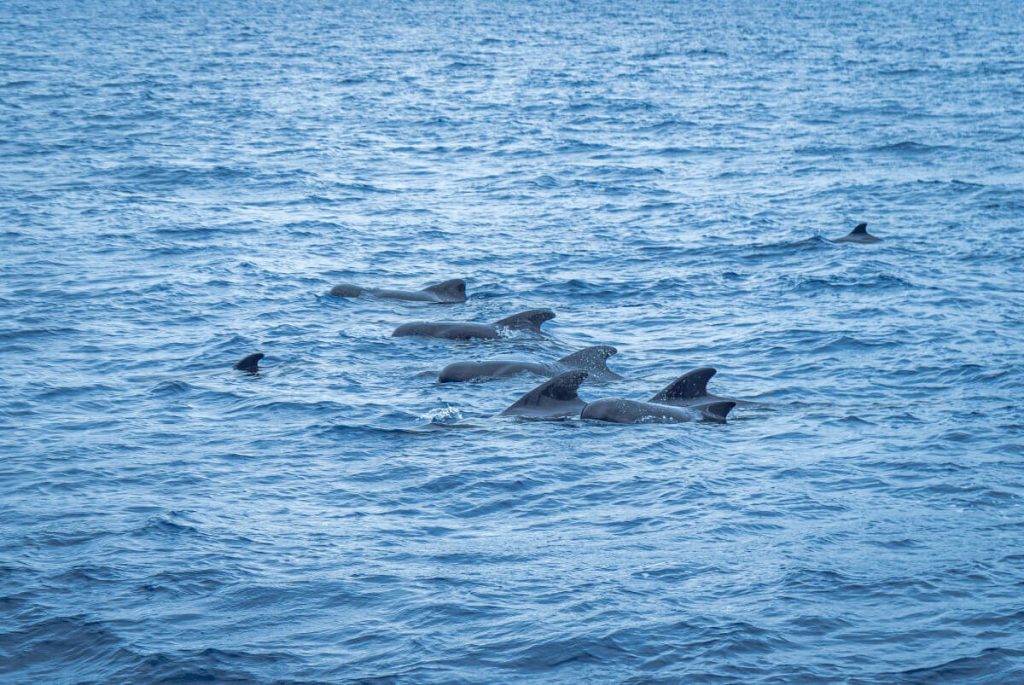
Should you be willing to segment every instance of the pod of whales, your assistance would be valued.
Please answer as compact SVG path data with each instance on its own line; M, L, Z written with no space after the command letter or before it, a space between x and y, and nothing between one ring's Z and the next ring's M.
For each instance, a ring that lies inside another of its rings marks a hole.
M576 416L586 419L625 424L706 421L725 423L727 415L737 404L733 401L713 401L684 406L631 400L617 397L600 399L587 403L578 396L578 389L588 375L584 370L573 370L561 374L528 392L502 412L501 416L513 416L538 419L555 419Z
M358 297L364 294L382 298L435 303L461 303L466 302L465 281L461 279L452 279L414 291L368 288L347 284L336 285L330 291L330 295L337 297L351 298Z
M500 337L502 330L525 330L539 333L541 324L556 316L550 309L536 309L521 312L489 324L462 322L415 322L404 324L395 329L391 336L397 337L408 336L421 336L461 340L477 338L484 339L494 339Z
M496 359L454 362L444 367L437 378L440 383L509 377L524 373L548 377L548 381L527 392L500 415L547 419L577 416L583 419L620 423L707 421L724 423L731 410L738 405L753 405L758 403L720 397L708 392L707 384L718 371L710 367L702 367L683 374L647 401L610 397L587 402L579 397L578 389L585 380L614 380L623 378L607 367L607 360L618 352L614 346L591 346L553 361L541 362L511 359ZM523 311L491 323L449 321L408 323L398 326L392 333L392 337L419 336L458 340L499 338L507 331L519 330L541 333L541 324L556 317L552 310L544 308ZM348 284L335 285L330 291L331 296L349 298L369 295L382 298L434 303L461 303L466 301L465 282L461 279L452 279L415 291L369 288ZM848 235L830 241L836 243L878 243L883 239L867 233L867 223L860 223ZM257 374L264 353L253 353L238 361L232 368L251 374Z
M265 355L262 353L254 353L245 357L236 363L233 367L234 369L254 374L259 371L258 365L259 361L263 359Z
M846 236L836 239L832 239L831 242L836 243L859 243L864 244L881 242L882 239L868 233L866 223L860 223Z
M490 360L457 362L447 365L439 374L438 381L442 383L451 382L459 382L480 379L506 378L523 373L530 373L540 376L551 377L572 369L579 369L588 371L591 380L612 380L623 378L609 369L606 363L608 358L618 353L617 349L610 346L589 347L552 362L543 363L515 360Z

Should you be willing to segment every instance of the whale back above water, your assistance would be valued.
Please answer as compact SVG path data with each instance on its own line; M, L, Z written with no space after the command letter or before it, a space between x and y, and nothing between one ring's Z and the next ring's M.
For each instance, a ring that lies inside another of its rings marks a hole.
M862 222L855 227L848 235L831 241L835 243L864 243L862 244L882 242L882 239L867 232L867 224Z
M529 418L563 418L578 415L586 404L577 394L579 388L588 375L586 371L573 370L558 375L530 391L502 412L503 416L517 416Z
M603 398L589 403L581 410L581 418L623 424L650 423L671 423L701 421L725 423L727 415L736 404L730 401L715 402L689 407L676 406L649 402L636 401L622 398Z
M419 336L458 340L477 339L494 339L500 337L497 330L492 324L481 324L462 322L412 322L398 326L392 333L392 337Z
M465 286L465 281L461 279L451 279L440 283L426 287L417 291L410 291L395 289L366 288L350 284L340 284L333 287L329 294L336 297L351 298L358 297L365 293L376 297L401 300L438 303L461 303L466 301Z
M423 336L450 339L492 339L500 337L502 330L527 330L539 333L541 323L556 317L551 309L537 309L520 312L500 320L492 324L486 324L463 322L414 322L401 325L393 331L392 336L396 337L413 336Z
M606 360L618 352L615 347L608 346L594 346L577 351L554 362L542 363L511 359L507 360L499 359L474 361L454 362L443 368L438 377L439 382L459 382L478 379L511 377L523 373L530 373L540 376L552 377L560 373L574 369L588 370L590 380L610 380L623 378L607 367Z
M484 360L480 361L457 362L447 365L439 374L438 381L443 383L450 382L458 382L486 378L505 378L528 372L540 376L551 376L550 367L544 364L518 360Z

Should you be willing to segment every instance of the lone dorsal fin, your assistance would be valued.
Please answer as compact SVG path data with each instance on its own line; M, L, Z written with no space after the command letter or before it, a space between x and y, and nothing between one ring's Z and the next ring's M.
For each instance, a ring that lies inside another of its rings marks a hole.
M609 358L617 353L617 348L610 346L595 346L583 349L568 355L558 360L560 364L573 369L584 369L594 371L611 372L606 363Z
M512 329L525 329L540 332L540 325L544 322L556 317L554 313L551 309L537 309L520 312L495 322L494 326Z
M856 226L851 232L850 235L867 235L867 224L862 222Z
M502 413L514 413L518 410L538 407L546 402L580 402L577 391L588 375L587 371L577 370L572 370L559 375L538 386L524 395Z
M448 301L455 302L464 302L466 299L466 285L464 280L460 279L452 279L440 283L423 288L422 290L436 295Z
M236 363L233 368L242 371L255 374L259 371L258 364L260 360L264 358L264 353L254 353L245 357Z
M730 401L722 401L720 402L715 402L700 406L699 408L702 416L705 420L724 423L729 412L736 406L736 402Z
M673 400L687 400L707 396L707 385L710 379L717 373L716 369L709 367L702 367L683 374L654 396L650 401L658 403L669 403Z

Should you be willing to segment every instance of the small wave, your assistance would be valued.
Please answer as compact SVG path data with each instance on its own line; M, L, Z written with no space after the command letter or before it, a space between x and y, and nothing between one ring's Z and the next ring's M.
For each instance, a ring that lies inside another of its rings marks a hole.
M427 414L423 418L433 424L449 424L456 423L464 417L458 408L449 405L442 408L437 409Z
M161 515L150 518L132 533L136 537L147 538L152 536L177 538L182 536L189 537L206 537L196 526L185 522L180 515Z
M812 145L799 147L794 150L795 154L803 156L822 157L831 157L849 154L854 149L847 146L825 145ZM811 171L820 172L820 170L816 167Z
M874 152L889 153L905 155L921 155L934 153L949 150L951 146L943 145L929 145L912 141L903 141L894 143L875 146L867 148L868 151Z
M707 47L703 47L699 48L693 48L686 50L684 54L689 57L710 57L727 58L730 53L719 49Z
M818 293L827 291L846 290L850 289L863 290L913 289L913 284L905 279L891 274L875 274L877 275L857 276L841 275L826 277L812 277L806 276L788 277L782 280L787 282L790 290L797 292Z
M711 156L729 152L740 152L739 148L724 146L695 146L689 147L669 146L659 149L651 150L650 154L667 157Z
M317 431L318 436L336 439L350 439L361 436L369 438L381 438L388 436L404 435L417 432L410 429L395 427L384 427L371 425L340 423L333 423Z
M253 173L251 169L218 165L207 167L195 167L164 165L124 165L109 172L110 177L153 186L173 186L204 187L221 182L241 180L250 177Z
M160 382L148 390L149 394L158 396L184 394L200 390L186 381L178 380L167 380Z
M79 329L68 327L47 327L45 328L28 328L0 329L0 341L12 341L37 338L58 337L69 337L79 332Z
M935 665L903 671L883 673L882 677L892 683L956 682L1003 683L1024 682L1024 668L1020 665L1024 655L1024 650L998 647L984 649L974 654L954 658Z
M739 257L749 261L757 260L760 264L766 257L776 255L797 254L812 251L816 251L831 245L830 241L819 235L812 235L803 239L771 242L756 244L746 247L744 253L740 253Z

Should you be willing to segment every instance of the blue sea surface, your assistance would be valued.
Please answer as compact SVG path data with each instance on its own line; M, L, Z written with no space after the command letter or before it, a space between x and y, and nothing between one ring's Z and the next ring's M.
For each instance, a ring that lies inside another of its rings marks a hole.
M1019 0L680 2L206 2L6 0L0 7L0 683L1024 683L1024 5ZM541 378L436 384L437 371L451 361L505 356L547 361L597 343L619 348L609 365L629 380L581 387L580 396L645 399L694 366L716 366L711 391L760 403L735 409L727 424L615 425L577 420L542 422L495 417ZM556 311L544 333L468 342L389 337L395 326L413 320L492 321L534 306ZM456 276L468 280L469 301L455 306L327 296L335 283L415 289ZM831 244L861 220L884 243ZM267 354L258 376L231 370L233 362L256 350Z

